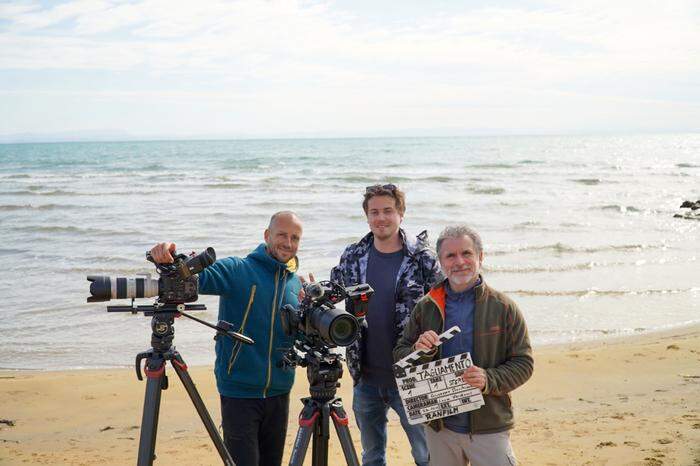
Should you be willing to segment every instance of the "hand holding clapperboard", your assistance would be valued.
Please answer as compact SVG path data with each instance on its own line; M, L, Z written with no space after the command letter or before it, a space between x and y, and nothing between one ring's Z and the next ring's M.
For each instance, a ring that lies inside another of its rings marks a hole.
M468 384L462 380L462 373L473 364L469 352L420 365L415 365L421 356L433 350L418 349L394 364L394 374L401 399L410 424L417 424L477 409L484 405L483 395L479 389ZM454 326L438 336L439 341L436 347L453 337L461 331L458 326Z

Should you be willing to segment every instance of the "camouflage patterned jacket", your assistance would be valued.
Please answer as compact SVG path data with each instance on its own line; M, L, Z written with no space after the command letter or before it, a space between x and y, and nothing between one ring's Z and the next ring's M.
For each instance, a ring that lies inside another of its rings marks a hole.
M408 240L403 229L399 229L404 246L404 258L398 270L395 294L395 331L391 338L394 346L401 335L404 327L408 323L413 307L433 285L442 279L438 263L434 254L430 249L426 230L418 235L415 242ZM332 269L330 279L345 286L349 286L365 283L370 248L373 242L373 234L370 232L358 242L348 246L343 253L337 266ZM347 365L355 385L359 382L361 371L361 352L363 347L362 332L359 339L346 348ZM351 305L346 301L346 308Z

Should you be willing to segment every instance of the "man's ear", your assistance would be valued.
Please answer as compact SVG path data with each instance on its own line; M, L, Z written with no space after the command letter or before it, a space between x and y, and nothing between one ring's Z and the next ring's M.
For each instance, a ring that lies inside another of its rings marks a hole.
M264 239L266 243L269 243L270 232L269 228L264 230Z

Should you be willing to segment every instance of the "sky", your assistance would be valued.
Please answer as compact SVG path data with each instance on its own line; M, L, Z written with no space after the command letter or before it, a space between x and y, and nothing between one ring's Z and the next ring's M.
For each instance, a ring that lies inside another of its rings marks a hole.
M143 138L276 137L582 133L700 131L700 1L601 0L573 1L503 1L413 0L267 1L81 0L54 2L0 0L0 139L38 136Z

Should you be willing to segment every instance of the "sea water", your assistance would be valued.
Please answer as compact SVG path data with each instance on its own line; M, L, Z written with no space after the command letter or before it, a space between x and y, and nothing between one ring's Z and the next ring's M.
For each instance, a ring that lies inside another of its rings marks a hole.
M482 234L485 249L484 278L489 285L508 294L521 306L535 346L637 333L700 322L700 222L674 218L683 199L700 200L700 135L696 134L643 135L195 141L116 142L0 145L0 264L0 368L60 368L129 366L137 353L150 347L150 319L140 315L106 313L106 304L130 304L126 301L87 304L89 274L127 276L156 271L145 259L145 252L158 241L174 241L184 253L215 247L218 257L245 256L261 242L271 214L279 210L295 210L305 223L299 255L301 271L325 280L346 245L359 239L369 231L361 204L366 185L394 182L407 193L407 209L402 227L412 236L426 229L433 243L444 226L467 222ZM190 364L213 363L212 331L183 318L177 321L175 344ZM200 297L209 309L196 315L214 322L217 318L217 298Z

